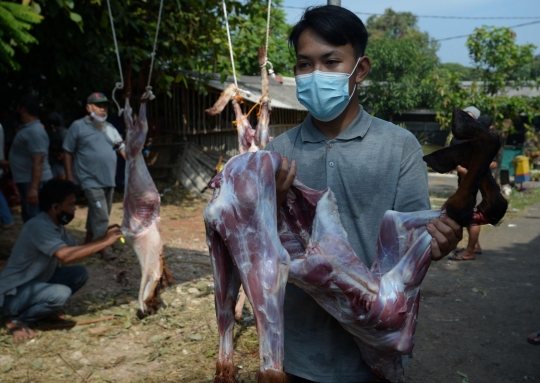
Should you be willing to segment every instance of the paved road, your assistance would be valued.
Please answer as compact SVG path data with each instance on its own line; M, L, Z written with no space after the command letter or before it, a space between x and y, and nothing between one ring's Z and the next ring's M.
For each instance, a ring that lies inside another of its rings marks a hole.
M475 261L457 262L442 260L432 264L422 285L422 300L416 336L415 357L411 361L407 381L417 383L458 383L465 381L457 372L467 374L469 383L514 383L540 380L540 347L528 344L525 339L529 333L540 330L540 203L528 208L520 217L503 221L498 227L490 227L481 234L480 240L483 247L483 255L477 255Z
M452 174L448 174L428 173L428 180L429 192L430 196L435 197L439 197L443 198L448 197L455 193L457 189L457 175Z
M457 189L457 175L451 174L443 174L433 173L429 172L428 175L428 180L429 192L430 196L435 197L446 198L454 194ZM540 187L540 182L533 182L529 181L523 183L523 187L526 189L537 187Z

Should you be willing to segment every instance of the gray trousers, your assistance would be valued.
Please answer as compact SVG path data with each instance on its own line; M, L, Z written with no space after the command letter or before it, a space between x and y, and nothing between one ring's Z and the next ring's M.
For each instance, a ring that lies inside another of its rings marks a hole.
M109 225L109 217L111 213L114 189L113 187L109 187L105 188L91 188L83 190L88 201L88 213L86 225L86 230L92 232L94 239L104 236Z

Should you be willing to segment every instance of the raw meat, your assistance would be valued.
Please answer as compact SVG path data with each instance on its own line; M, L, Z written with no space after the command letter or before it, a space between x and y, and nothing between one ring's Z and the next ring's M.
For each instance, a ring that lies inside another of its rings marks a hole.
M220 335L220 350L216 381L234 381L234 367L232 359L232 335L234 303L241 280L254 307L261 348L261 370L280 371L282 354L282 315L283 289L274 289L291 257L289 282L295 283L309 294L353 335L362 353L363 359L377 376L395 382L404 382L402 356L412 351L420 298L419 287L431 262L430 236L426 228L428 221L445 213L462 224L497 223L504 215L507 205L489 171L489 164L500 146L497 136L488 131L457 109L454 114L453 132L455 136L470 140L456 149L444 149L425 158L434 170L443 171L461 164L469 170L455 196L448 200L444 210L405 213L387 211L383 218L373 265L369 270L356 256L347 240L347 235L341 224L334 196L330 190L316 191L308 188L296 179L281 210L277 234L274 229L275 173L279 166L279 154L263 152L249 153L232 158L210 186L215 189L214 196L204 212L208 239L216 277L216 303ZM475 196L479 188L485 200L475 209L470 196ZM276 245L276 234L283 247ZM278 331L275 323L281 323Z
M124 200L123 204L124 214L122 225L122 230L128 242L133 248L139 260L142 272L139 296L139 306L143 314L153 314L159 307L159 292L160 288L172 283L172 277L164 262L163 255L163 247L159 233L160 213L160 196L146 166L142 153L148 129L146 117L146 104L142 101L138 117L134 122L132 116L132 111L127 98L124 113L124 119L127 131L126 140L126 167Z
M208 244L214 273L215 300L220 342L215 382L235 382L236 370L233 363L233 343L234 309L241 283L253 307L259 340L260 356L260 369L257 382L286 382L286 375L282 372L283 360L283 302L289 267L289 256L281 244L277 232L275 175L281 163L281 156L277 153L260 151L237 156L227 162L222 171L211 182L209 186L215 189L213 197L204 210Z

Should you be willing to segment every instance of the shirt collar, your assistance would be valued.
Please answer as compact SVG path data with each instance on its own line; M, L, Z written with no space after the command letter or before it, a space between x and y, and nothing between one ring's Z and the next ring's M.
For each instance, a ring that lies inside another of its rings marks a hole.
M338 140L350 140L358 137L363 138L366 134L370 127L372 119L371 115L365 111L360 104L360 110L358 114L345 130L340 133L335 139ZM301 137L303 142L311 142L313 143L330 140L313 125L311 114L308 115L302 124L301 131Z
M37 214L43 217L43 220L48 222L57 230L61 230L61 225L57 225L53 220L48 213L48 212L41 211L41 212Z
M41 121L39 119L34 121L33 121L26 124L21 125L20 128L22 129L36 125L40 127L42 127Z

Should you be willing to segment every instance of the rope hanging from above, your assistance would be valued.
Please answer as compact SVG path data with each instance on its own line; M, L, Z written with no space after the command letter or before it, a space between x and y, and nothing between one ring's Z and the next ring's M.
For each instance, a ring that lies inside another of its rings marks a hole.
M107 0L109 15L112 31L115 48L117 59L120 76L121 81L116 83L114 88L112 92L112 98L116 105L118 109L118 114L120 117L125 109L121 108L115 97L115 93L117 89L123 89L124 85L124 82L120 57L115 31L114 23L111 10L110 0Z
M241 89L238 86L236 73L235 66L233 50L231 41L230 30L228 21L228 17L225 0L222 0L222 3L227 34L229 49L230 56L232 68L234 84L235 84L237 94L241 91L247 94L247 95L251 95L251 92Z
M272 0L268 0L267 21L266 34L265 55L265 63L261 65L261 68L268 66L266 65L270 65L270 69L267 69L269 75L273 78L275 78L275 73L273 69L273 65L268 59L269 36L270 28L270 24L271 6Z
M158 21L157 21L155 37L153 48L151 55L151 60L149 73L148 78L148 83L142 96L140 100L147 100L145 99L152 100L156 98L152 91L152 87L150 85L152 77L153 66L156 53L158 37L164 0L161 0L160 5L158 16Z
M121 81L116 83L112 93L112 98L118 109L118 115L121 116L124 110L120 106L115 97L116 89L124 89L124 81L119 51L111 9L110 0L107 0L107 4L109 13L109 17L111 26L117 59L120 76ZM152 91L152 87L150 86L154 62L157 46L158 37L164 0L161 0L160 5L153 48L151 55L151 60L147 86L145 87L145 91L141 97L141 100L153 100L155 96Z

